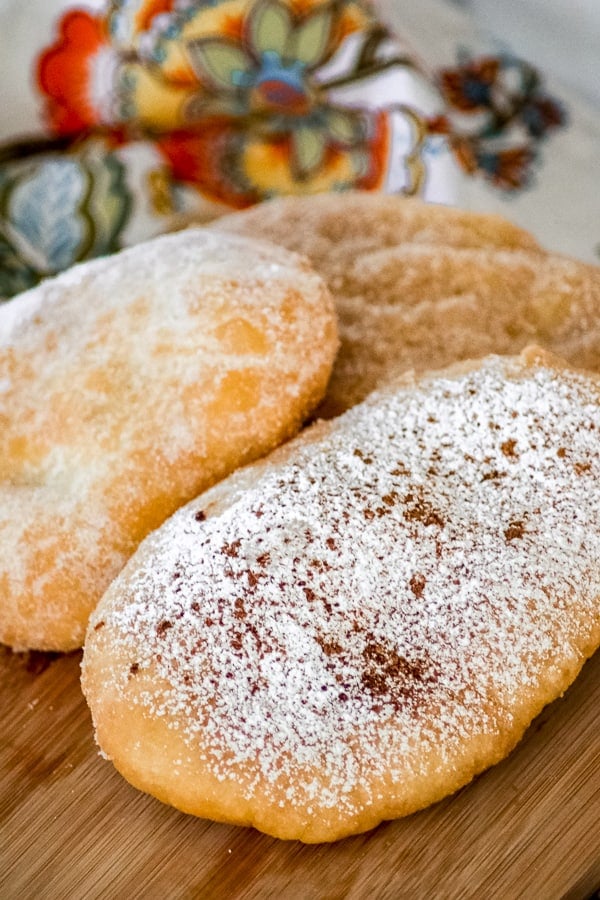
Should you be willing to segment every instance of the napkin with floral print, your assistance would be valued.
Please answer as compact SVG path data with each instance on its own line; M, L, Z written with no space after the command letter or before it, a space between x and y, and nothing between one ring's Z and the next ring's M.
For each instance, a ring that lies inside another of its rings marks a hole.
M0 114L0 297L7 298L78 261L105 254L193 220L206 220L231 208L242 208L276 195L354 189L402 192L444 202L452 198L452 183L457 167L505 192L522 190L535 166L537 142L564 121L562 106L546 94L536 69L510 56L460 57L455 66L432 70L401 33L389 31L369 0L89 0L84 4L57 0L4 1L0 8L0 33L10 36L0 65L5 97Z

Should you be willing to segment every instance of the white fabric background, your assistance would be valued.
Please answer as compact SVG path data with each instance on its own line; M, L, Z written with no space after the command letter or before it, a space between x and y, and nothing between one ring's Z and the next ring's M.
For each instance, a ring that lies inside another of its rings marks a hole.
M471 0L459 5L445 0L376 0L381 14L405 42L417 52L431 70L457 65L457 51L462 47L473 55L509 49L542 67L548 90L562 101L568 111L569 125L553 132L542 146L533 186L512 195L487 185L482 178L464 175L447 152L430 162L430 173L425 192L426 198L479 210L499 212L532 231L549 248L598 263L600 259L600 0ZM0 42L2 83L0 87L0 140L38 133L42 127L41 100L27 76L31 60L42 45L52 39L53 24L69 0L0 0ZM431 102L417 82L399 74L360 88L379 96L393 96L428 112ZM80 5L91 10L104 8L104 0L82 0ZM400 128L395 138L400 150L404 134Z
M590 66L591 80L584 91L575 86L579 77L585 78L587 62L578 70L584 74L567 80L559 78L572 58L573 32L581 26L578 20L570 29L569 18L574 9L570 0L484 0L470 14L467 7L459 7L443 0L379 0L378 9L395 30L408 39L419 54L434 68L455 65L457 49L463 47L474 54L508 49L539 65L556 59L556 67L542 68L548 90L566 106L569 118L568 127L553 132L540 148L541 159L531 188L515 194L504 194L478 179L456 171L454 202L471 209L498 212L532 231L547 248L596 263L600 262L600 104L593 103L594 89L600 90L600 42L596 49L595 64ZM539 32L560 27L561 31L554 34L555 47L564 48L561 53L539 50ZM530 10L531 40L511 16L510 7ZM597 10L590 20L592 34L600 35L600 0L591 0ZM486 21L486 14L495 7L494 20ZM590 7L588 0L577 0L577 5ZM562 19L556 16L557 6L563 9ZM495 24L496 37L490 36L490 28ZM534 28L536 10L538 34ZM482 22L487 26L484 34Z

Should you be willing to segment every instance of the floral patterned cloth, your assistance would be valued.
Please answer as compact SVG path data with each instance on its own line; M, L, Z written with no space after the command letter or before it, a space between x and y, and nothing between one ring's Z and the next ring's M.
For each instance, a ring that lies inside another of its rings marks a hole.
M14 32L18 53L4 55L9 100L0 119L0 296L8 297L79 260L104 254L169 229L187 217L209 218L224 209L245 207L275 195L349 189L399 191L441 201L453 200L452 185L459 169L505 193L526 188L538 159L538 143L566 121L563 107L545 92L537 70L510 55L459 56L453 65L431 68L397 30L392 33L367 0L97 0L84 4L53 0L30 0L28 8L9 2L2 34ZM40 7L40 33L25 29L35 18L35 5Z
M598 264L600 257L600 117L597 68L589 65L588 89L584 89L584 64L577 65L578 44L571 39L583 22L567 0L468 0L462 5L442 0L378 0L378 9L391 27L408 34L414 51L436 72L461 69L460 93L484 99L483 107L460 110L456 103L451 107L455 128L474 134L487 119L495 136L486 128L476 136L476 146L465 148L464 164L468 162L474 149L487 171L487 178L479 170L469 175L460 164L453 169L453 202L463 208L502 214L533 233L546 248ZM492 174L499 169L503 176L515 176L521 185L515 189L499 188ZM589 30L590 44L600 32L600 5ZM474 85L467 70L474 66L478 70ZM561 125L553 125L558 106ZM578 78L565 78L565 72L577 72ZM543 34L547 37L542 54L539 49ZM499 60L499 69L484 62ZM498 158L497 150L508 151Z

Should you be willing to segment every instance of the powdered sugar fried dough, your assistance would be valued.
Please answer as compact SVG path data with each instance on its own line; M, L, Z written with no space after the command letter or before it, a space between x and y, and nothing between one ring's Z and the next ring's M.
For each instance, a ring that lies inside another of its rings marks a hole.
M311 841L330 840L372 827L382 819L407 814L450 793L507 753L539 710L566 688L600 640L599 528L598 379L561 368L543 355L530 353L520 359L496 359L386 391L332 423L322 425L255 466L239 472L179 512L145 542L92 616L84 658L83 683L101 746L129 781L188 812L255 826L277 836Z
M4 598L0 624L0 639L14 646L65 650L81 645L89 612L142 538L182 504L239 465L261 455L295 432L324 391L336 347L336 330L329 294L304 259L269 244L198 229L158 239L106 259L85 263L0 307L0 545L4 550L0 577ZM319 349L307 352L316 334Z

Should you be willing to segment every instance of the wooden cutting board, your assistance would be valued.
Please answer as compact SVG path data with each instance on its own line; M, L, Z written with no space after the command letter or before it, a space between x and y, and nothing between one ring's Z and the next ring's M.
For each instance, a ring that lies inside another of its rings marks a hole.
M532 898L536 900L588 898L600 884L600 653L591 660L565 697L547 708L532 726L515 753L453 797L407 819L384 824L371 833L328 845L312 846L278 841L254 831L216 824L186 816L131 788L96 752L88 710L79 689L79 654L53 657L36 654L20 656L1 649L0 662L0 898L61 898L240 898L417 898Z

